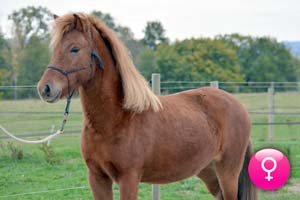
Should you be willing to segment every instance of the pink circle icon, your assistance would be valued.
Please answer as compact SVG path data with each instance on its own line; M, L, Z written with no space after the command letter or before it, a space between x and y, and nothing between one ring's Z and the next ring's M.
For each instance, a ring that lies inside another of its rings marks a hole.
M249 176L253 184L259 188L265 190L275 190L279 188L284 185L288 178L290 174L290 165L288 160L286 156L281 152L275 149L267 148L269 149L263 149L255 153L252 157L249 163L248 170Z

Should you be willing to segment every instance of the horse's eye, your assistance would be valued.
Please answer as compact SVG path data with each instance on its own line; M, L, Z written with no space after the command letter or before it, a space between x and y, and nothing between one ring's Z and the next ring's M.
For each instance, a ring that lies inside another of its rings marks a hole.
M73 53L77 53L81 50L80 49L75 47L71 49L70 52Z

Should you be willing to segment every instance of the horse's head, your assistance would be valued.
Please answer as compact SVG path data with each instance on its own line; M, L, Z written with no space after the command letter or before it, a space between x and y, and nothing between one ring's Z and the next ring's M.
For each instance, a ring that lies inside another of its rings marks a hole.
M116 34L101 21L90 15L80 14L69 14L56 18L54 22L54 26L52 34L51 46L53 50L51 61L40 80L38 86L38 90L41 98L48 102L55 102L66 96L71 97L74 90L81 86L87 85L87 83L97 83L88 81L92 79L101 80L106 84L105 91L111 99L112 93L115 93L116 99L123 104L123 108L135 112L141 112L145 110L152 109L156 111L160 110L161 104L158 98L151 90L146 81L136 69L129 55L127 50ZM106 65L104 71L98 68L104 67L101 59L95 50L100 53ZM121 89L122 91L115 91Z
M69 97L72 95L73 91L77 89L80 85L84 84L92 78L95 72L95 65L94 58L98 59L100 65L102 64L98 55L93 48L92 33L91 26L85 18L85 16L80 16L76 14L69 14L62 17L55 17L51 46L53 51L50 63L38 84L38 90L41 98L50 103L55 102L66 96Z

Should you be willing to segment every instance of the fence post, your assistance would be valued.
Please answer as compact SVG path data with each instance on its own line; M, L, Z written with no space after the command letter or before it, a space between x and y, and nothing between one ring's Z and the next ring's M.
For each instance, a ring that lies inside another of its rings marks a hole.
M152 90L156 95L160 95L160 74L156 73L153 73L152 76ZM160 186L156 184L152 185L152 200L160 200Z
M275 107L274 109L275 102L274 97L275 93L274 86L274 82L271 82L271 84L269 88L268 89L269 104L269 108L268 123L269 123L268 130L268 139L270 142L273 138L273 129L274 117L274 113Z
M152 81L151 79L152 86L152 90L156 95L160 95L160 74L158 73L153 73L152 76Z
M219 82L217 81L211 81L210 84L211 87L219 88Z

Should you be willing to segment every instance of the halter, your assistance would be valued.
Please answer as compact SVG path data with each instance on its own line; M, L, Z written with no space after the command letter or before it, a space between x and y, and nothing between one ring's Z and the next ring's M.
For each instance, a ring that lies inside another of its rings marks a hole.
M72 91L71 92L70 85L69 75L75 73L88 69L88 68L85 67L68 71L62 70L61 68L54 66L48 66L47 68L58 72L64 76L66 78L67 82L67 103L65 108L64 117L60 130L62 132L63 132L69 113L69 109L72 96L73 96L74 90ZM93 66L94 60L95 57L98 62L101 69L104 69L104 65L100 57L94 49L92 49L90 55L91 55L90 68L94 67Z
M64 117L61 127L60 131L63 132L69 113L69 108L72 96L73 96L74 90L71 93L70 86L69 74L71 74L76 73L87 69L89 69L85 67L68 71L62 70L61 68L54 66L48 66L47 68L58 72L64 76L66 78L67 82L67 103L65 108ZM97 60L99 65L100 69L104 69L104 65L102 61L102 60L98 54L94 49L93 44L93 39L92 30L90 24L88 24L88 30L90 38L90 44L91 48L90 59L91 57L90 64L90 68L92 69L94 61L94 57Z
M61 127L57 132L52 134L48 136L43 139L37 140L27 140L19 138L15 136L7 130L0 124L0 130L2 131L10 137L20 142L28 144L37 144L46 142L59 135L63 133L64 132L64 128L68 118L70 105L72 96L73 96L74 90L71 93L70 88L69 74L71 74L79 72L87 69L89 69L85 67L68 71L63 70L55 66L48 66L47 68L58 72L64 76L67 80L68 95L67 96L67 103L65 109L64 116ZM104 65L100 57L94 49L92 47L91 53L91 57L90 66L92 69L94 61L94 58L96 58L98 62L101 69L104 69Z
M7 130L0 124L0 130L1 130L6 134L17 141L29 144L34 144L43 143L48 141L60 134L64 133L64 128L68 118L69 113L69 109L72 96L73 96L74 90L72 92L70 89L70 84L69 75L75 73L88 69L87 67L83 67L81 68L68 71L66 71L56 66L49 66L46 68L56 71L61 74L66 78L67 82L67 91L68 89L67 97L67 101L65 109L64 116L61 127L57 132L44 138L45 139L31 141L33 140L25 140L17 137L12 134ZM93 37L90 25L89 24L90 41L91 49L90 58L91 56L90 65L91 70L92 68L94 63L94 59L98 60L99 67L100 69L104 69L104 65L101 58L100 57L93 47Z

